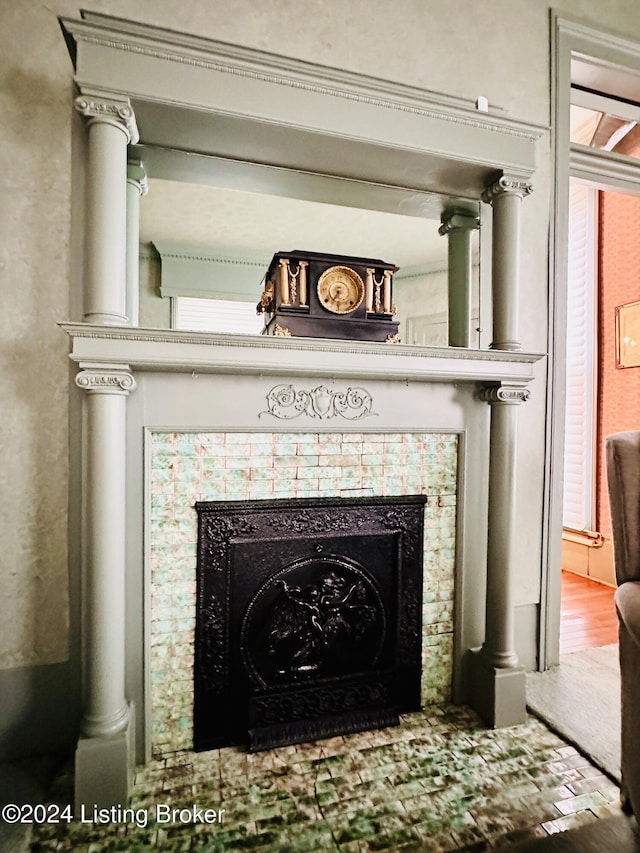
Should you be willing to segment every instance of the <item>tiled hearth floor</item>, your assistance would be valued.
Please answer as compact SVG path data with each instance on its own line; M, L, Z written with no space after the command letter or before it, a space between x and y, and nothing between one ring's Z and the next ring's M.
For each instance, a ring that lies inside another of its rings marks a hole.
M618 788L534 717L521 726L500 730L486 730L471 710L456 706L434 707L404 717L399 727L357 734L250 755L231 748L205 753L182 752L139 769L131 804L149 824L137 828L134 823L40 827L33 838L32 851L71 850L75 853L121 850L130 853L149 850L186 851L306 851L411 851L494 850L525 839L541 837L620 813ZM180 808L224 809L221 823L156 823L157 805ZM52 795L61 804L70 802L70 777L60 777Z

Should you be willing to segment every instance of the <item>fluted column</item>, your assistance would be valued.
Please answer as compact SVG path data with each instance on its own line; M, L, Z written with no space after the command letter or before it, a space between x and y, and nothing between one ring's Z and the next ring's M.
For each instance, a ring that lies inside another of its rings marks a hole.
M89 143L87 170L87 189L85 223L85 253L84 318L87 322L101 324L123 324L127 322L126 308L127 180L127 145L138 140L134 114L128 100L118 100L84 94L75 99L75 107L87 120Z
M473 674L471 703L486 721L492 726L508 726L523 722L526 714L526 702L524 669L520 666L515 648L515 613L514 590L517 569L515 500L516 478L517 424L518 406L528 399L530 391L520 385L504 383L481 388L479 398L491 405L487 559L486 616L485 638L481 650L476 653L475 670Z
M471 233L479 227L478 217L467 211L454 209L443 212L439 234L448 237L448 346L469 347L471 342L472 278Z
M76 384L86 392L85 535L86 539L83 596L83 644L85 659L84 707L81 727L84 734L90 737L110 735L126 728L129 714L125 691L125 487L126 398L135 388L135 381L127 366L84 364L76 379Z
M492 266L493 340L491 344L492 349L512 351L520 351L522 347L518 339L519 263L520 245L520 211L522 199L533 191L532 184L526 179L506 175L502 175L487 187L482 200L491 204L493 208Z
M137 326L139 322L139 268L140 198L148 192L148 184L146 172L142 163L129 160L127 172L126 237L126 314L130 325Z

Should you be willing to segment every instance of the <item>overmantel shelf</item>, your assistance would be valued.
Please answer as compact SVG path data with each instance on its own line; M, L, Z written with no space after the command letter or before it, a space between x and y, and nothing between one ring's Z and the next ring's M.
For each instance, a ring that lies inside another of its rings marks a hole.
M110 326L67 322L59 325L72 339L71 360L79 364L127 365L131 370L170 372L235 373L249 375L294 375L446 382L502 382L528 384L534 377L534 365L545 356L541 354L491 350L485 351L462 348L443 348L396 344L373 344L359 341L314 339L271 338L245 335L231 335L123 326Z

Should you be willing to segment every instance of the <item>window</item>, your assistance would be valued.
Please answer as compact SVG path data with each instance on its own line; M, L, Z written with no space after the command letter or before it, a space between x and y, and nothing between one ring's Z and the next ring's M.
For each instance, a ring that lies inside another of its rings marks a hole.
M618 100L593 92L583 90L572 86L570 113L570 142L576 144L640 159L640 105Z
M567 312L568 321L567 338L567 375L564 472L564 527L579 531L592 530L594 526L596 361L596 269L597 190L572 178L570 189Z
M261 333L264 323L262 316L257 315L255 305L247 302L187 297L175 297L172 301L173 314L172 327L183 330L225 333L252 334L257 335Z

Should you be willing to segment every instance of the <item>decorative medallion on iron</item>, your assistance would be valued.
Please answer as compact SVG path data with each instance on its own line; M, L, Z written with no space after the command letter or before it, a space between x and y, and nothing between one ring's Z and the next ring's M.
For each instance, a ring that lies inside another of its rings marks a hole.
M419 709L421 669L422 556L425 496L383 498L338 498L237 502L198 503L198 576L195 657L194 746L199 750L234 744L246 744L251 751L398 723L398 713Z
M279 252L274 255L263 281L263 291L256 310L265 314L265 327L263 333L268 335L335 338L398 343L398 323L393 320L395 309L392 298L393 275L399 267L380 260L294 250L290 252Z

